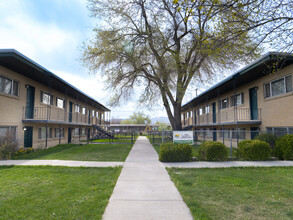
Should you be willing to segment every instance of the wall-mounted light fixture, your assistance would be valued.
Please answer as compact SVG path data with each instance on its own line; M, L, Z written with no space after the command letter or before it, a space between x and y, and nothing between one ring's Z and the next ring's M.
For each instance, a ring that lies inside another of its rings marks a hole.
M28 129L25 127L23 127L23 131L26 131Z

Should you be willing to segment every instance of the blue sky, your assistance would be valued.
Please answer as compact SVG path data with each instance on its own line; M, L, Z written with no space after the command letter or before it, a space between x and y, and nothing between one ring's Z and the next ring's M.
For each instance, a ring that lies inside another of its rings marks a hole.
M92 34L92 29L97 21L88 16L89 13L86 7L86 0L0 0L0 7L1 20L0 25L0 49L15 49L44 67L62 78L97 100L107 106L111 91L104 91L102 80L100 75L90 76L87 69L82 66L80 59L83 43L91 38ZM129 102L119 107L111 108L113 117L122 118L126 118L136 110L136 102ZM150 115L162 116L166 116L164 109L160 107L154 112L145 112Z

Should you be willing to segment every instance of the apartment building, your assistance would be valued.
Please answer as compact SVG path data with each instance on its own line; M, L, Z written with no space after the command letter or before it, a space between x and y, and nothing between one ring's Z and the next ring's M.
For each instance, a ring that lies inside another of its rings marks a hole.
M249 65L245 67L199 95L184 105L182 107L182 125L185 130L195 130L199 137L208 140L216 140L220 141L230 139L234 146L243 139L252 139L262 131L266 132L270 132L280 136L288 133L293 135L293 92L292 85L293 63L293 54L275 53L268 53Z
M17 51L12 49L2 49L0 52L0 135L4 135L8 132L12 132L16 135L20 147L27 147L42 148L54 146L59 144L77 142L87 139L105 130L109 126L110 110L98 102L48 70L38 64Z

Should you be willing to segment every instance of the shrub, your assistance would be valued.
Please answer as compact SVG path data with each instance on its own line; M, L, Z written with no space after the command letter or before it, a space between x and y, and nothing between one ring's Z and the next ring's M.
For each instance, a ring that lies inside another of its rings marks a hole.
M0 159L10 159L10 155L17 151L17 147L18 143L14 133L7 132L5 135L1 136L0 137Z
M271 149L269 144L263 141L257 140L245 140L240 142L238 147L236 155L240 158L246 160L253 160L251 161L260 160L268 160L270 157L271 153Z
M293 135L285 135L277 140L276 143L274 150L274 157L275 155L278 159L282 159L289 160L293 159Z
M200 146L198 151L199 159L199 160L216 161L226 161L227 159L228 150L226 146L223 143L214 141L208 141L206 142L205 142Z
M269 144L271 147L273 149L275 145L275 143L278 138L278 137L273 134L269 133L265 133L261 134L256 137L255 136L255 140L260 140L265 142Z
M191 161L192 157L192 146L187 144L178 144L170 143L160 144L160 149L159 160L162 162L184 162Z

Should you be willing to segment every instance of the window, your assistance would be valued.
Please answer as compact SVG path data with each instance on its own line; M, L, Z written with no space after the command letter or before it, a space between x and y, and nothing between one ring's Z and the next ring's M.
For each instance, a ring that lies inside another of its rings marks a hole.
M229 129L227 130L223 130L219 131L219 134L220 138L230 138L230 133Z
M82 109L82 114L86 114L86 108L84 106Z
M19 91L18 88L18 82L15 81L11 79L5 78L7 77L0 76L0 92L11 95L17 96L19 95L18 92Z
M57 96L56 101L56 106L60 108L65 108L65 100L61 98L58 98Z
M189 118L189 112L186 112L186 118Z
M55 128L55 138L64 137L64 128Z
M96 117L99 118L99 112L96 112Z
M85 135L86 134L85 129L86 128L82 128L81 131L81 135Z
M207 105L205 108L205 113L210 113L210 105Z
M41 101L43 104L52 105L53 105L53 96L45 92L42 92L41 90Z
M264 86L265 98L267 98L271 97L276 96L287 93L292 91L292 76L290 75L285 77L284 77L266 84Z
M232 139L237 139L238 136L238 139L245 139L246 135L245 136L246 132L245 134L245 128L239 128L238 130L236 129L232 129Z
M75 112L79 113L80 111L80 106L76 104L75 107Z
M92 110L92 117L95 117L95 112L96 111Z
M16 138L16 127L6 126L4 127L0 127L0 136L4 136L8 133L12 133Z
M72 135L76 136L79 136L80 134L80 129L79 128L75 128L74 130L74 134Z
M199 115L201 115L205 114L205 108L203 107L199 109Z
M39 128L38 139L46 139L46 132L47 130L47 138L52 138L52 128L48 128L46 129L46 127L41 127Z
M228 98L226 98L219 101L219 108L222 109L228 108L229 104L229 102Z
M231 107L238 106L244 104L244 93L242 93L232 96L231 97Z
M190 111L190 117L193 117L193 113L194 112Z
M283 136L287 134L293 134L293 127L267 127L266 129L268 133L271 133L279 137Z

